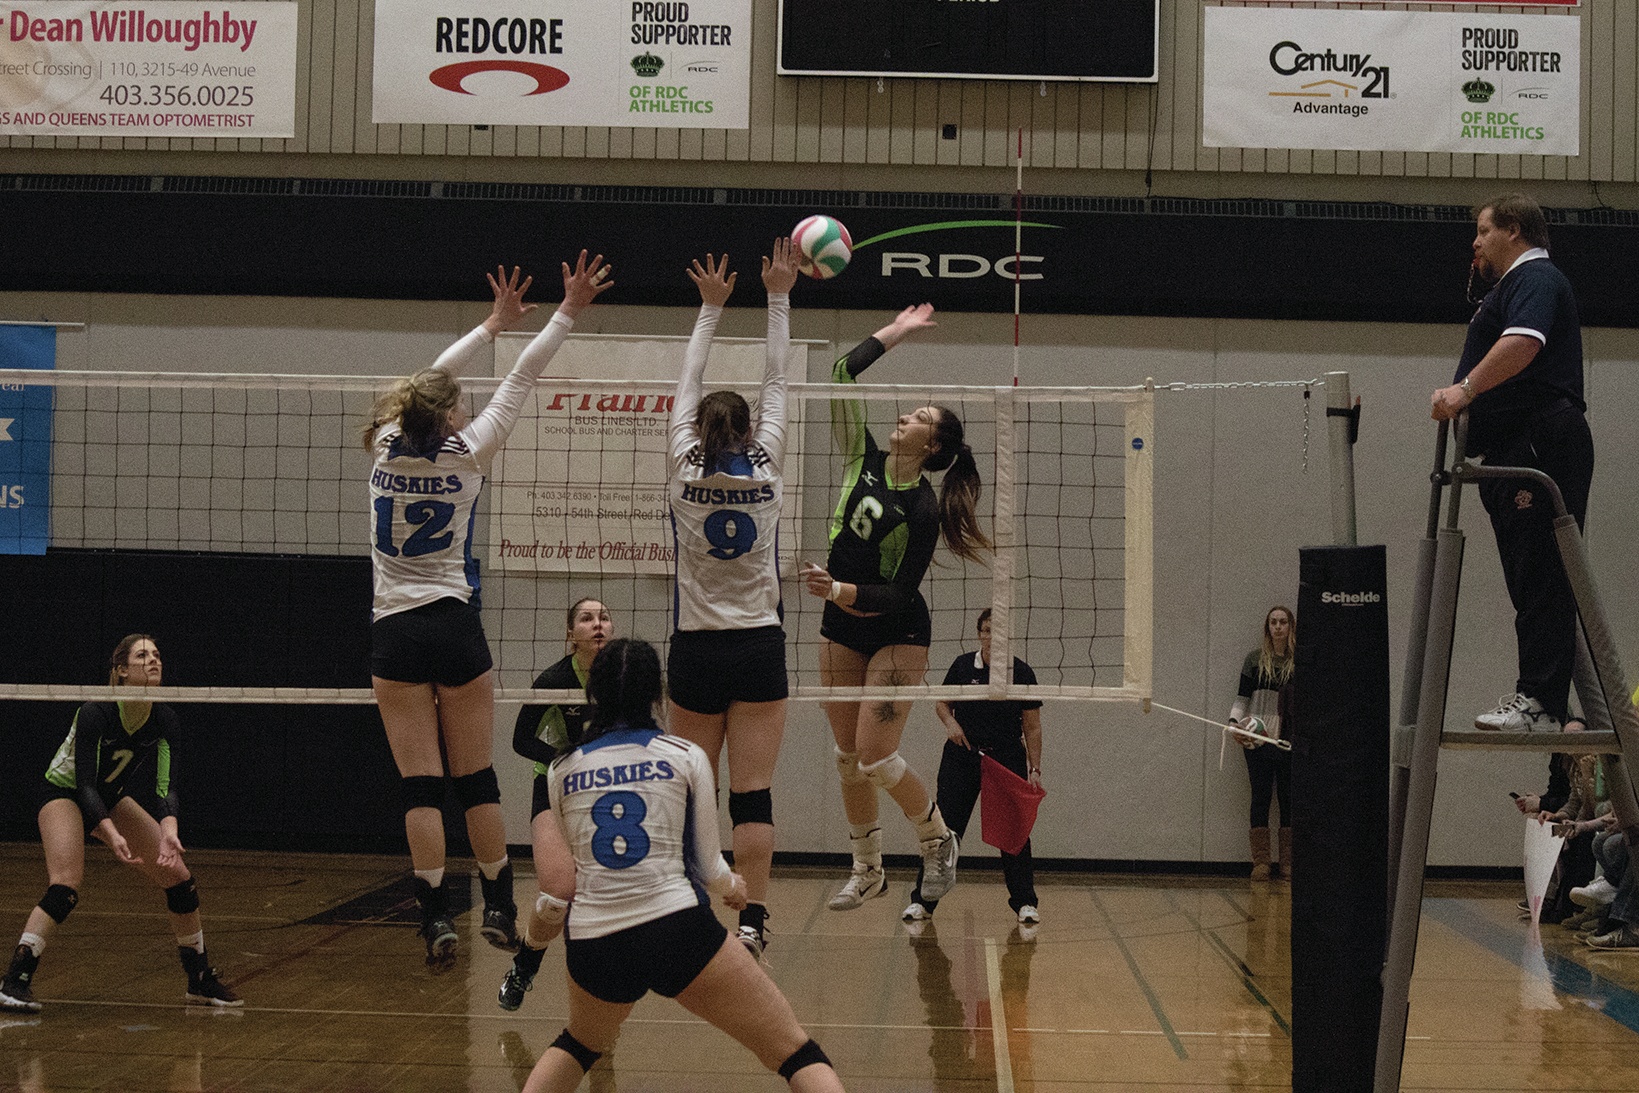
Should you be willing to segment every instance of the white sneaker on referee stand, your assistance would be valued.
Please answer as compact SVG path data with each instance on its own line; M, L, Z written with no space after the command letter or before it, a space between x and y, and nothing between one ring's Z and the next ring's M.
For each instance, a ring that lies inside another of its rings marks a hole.
M1558 719L1549 714L1537 700L1519 692L1501 697L1498 707L1475 717L1474 724L1477 729L1513 733L1540 732L1561 732L1562 726Z

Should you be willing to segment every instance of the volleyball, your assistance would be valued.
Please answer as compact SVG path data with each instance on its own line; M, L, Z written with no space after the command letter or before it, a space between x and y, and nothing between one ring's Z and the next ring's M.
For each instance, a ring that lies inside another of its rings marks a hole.
M837 275L845 269L851 257L852 243L848 230L840 221L825 215L812 215L800 221L792 231L792 237L802 257L799 266L800 272L817 279L828 279Z

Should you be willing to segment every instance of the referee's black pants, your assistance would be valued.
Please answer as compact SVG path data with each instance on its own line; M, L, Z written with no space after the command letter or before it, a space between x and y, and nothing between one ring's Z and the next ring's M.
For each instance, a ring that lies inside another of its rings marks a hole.
M1494 531L1507 587L1514 607L1518 655L1517 691L1538 700L1549 714L1563 722L1567 718L1578 622L1574 598L1553 533L1554 508L1544 488L1527 479L1481 479L1480 494ZM1562 400L1545 409L1512 436L1492 446L1484 455L1487 466L1529 466L1549 474L1560 490L1567 509L1581 528L1585 519L1594 461L1593 442L1584 415L1572 402Z
M937 776L937 802L946 824L964 843L966 829L980 794L981 780L980 753L946 740ZM1016 913L1022 906L1038 904L1034 881L1031 847L1028 840L1017 855L1001 853L1003 875L1009 895L1009 905ZM1028 762L1022 739L986 752L1023 779L1028 777ZM931 912L937 905L937 901L924 899L921 892L923 873L919 864L917 879L911 895L911 902L921 904Z

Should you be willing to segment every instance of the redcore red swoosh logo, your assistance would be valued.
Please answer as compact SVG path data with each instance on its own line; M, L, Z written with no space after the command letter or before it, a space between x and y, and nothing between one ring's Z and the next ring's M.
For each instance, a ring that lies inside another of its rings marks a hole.
M498 71L515 72L531 77L536 81L537 87L525 94L536 95L556 90L570 83L570 76L558 68L524 61L495 59L467 61L443 66L429 73L429 80L441 89L463 94L473 94L462 86L464 80L473 74Z

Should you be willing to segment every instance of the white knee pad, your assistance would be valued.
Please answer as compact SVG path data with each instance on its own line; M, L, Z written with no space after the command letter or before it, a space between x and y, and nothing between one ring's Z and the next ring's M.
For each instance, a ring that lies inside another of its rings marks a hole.
M564 922L570 903L542 891L537 897L534 907L534 917L539 920L560 927Z
M845 784L859 784L868 780L862 772L856 752L845 752L838 746L834 751L835 759L841 782Z
M886 791L895 787L906 773L907 763L897 751L875 763L858 766L859 772L869 782Z

